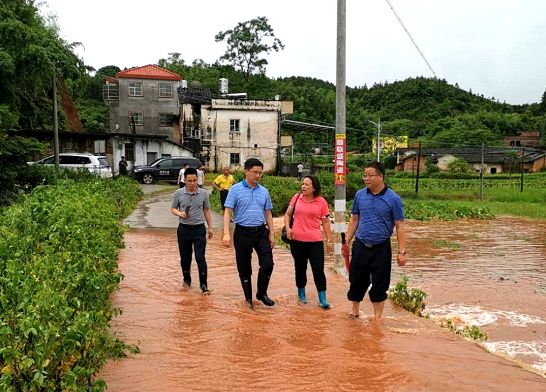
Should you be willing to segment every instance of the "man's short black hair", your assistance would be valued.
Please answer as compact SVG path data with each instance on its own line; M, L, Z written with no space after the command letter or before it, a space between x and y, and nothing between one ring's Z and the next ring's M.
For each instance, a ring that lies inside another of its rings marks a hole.
M383 164L377 161L372 161L367 164L365 168L372 168L376 170L377 172L381 173L384 178L385 174L385 168Z
M263 169L263 164L259 159L255 158L250 158L246 160L244 164L244 169L246 170L250 170L252 167L259 166Z
M192 167L185 169L184 174L184 178L185 178L189 175L196 175L197 177L197 170L194 168L190 168Z

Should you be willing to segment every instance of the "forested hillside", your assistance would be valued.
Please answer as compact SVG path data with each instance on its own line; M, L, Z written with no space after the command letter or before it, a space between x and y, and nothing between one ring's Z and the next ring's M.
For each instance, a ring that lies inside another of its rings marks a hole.
M546 93L541 102L525 105L512 105L463 90L442 80L419 77L391 83L378 83L371 87L347 87L347 112L348 144L352 150L369 153L376 126L372 123L381 120L383 135L408 135L412 141L421 140L428 146L459 146L472 144L501 145L503 136L516 135L523 130L535 130L540 131L546 145ZM229 78L230 92L248 92L250 98L272 99L276 95L294 102L294 113L290 118L296 120L335 126L335 107L336 93L334 84L314 78L293 76L285 78L271 79L263 75L252 77L246 90L243 77L229 65L208 64L196 59L191 65L186 64L179 53L171 53L169 58L160 60L159 65L181 74L186 80L199 82L217 93L219 77ZM283 131L294 135L296 143L295 149L302 152L311 145L332 141L322 132L295 132L288 129Z
M523 130L535 130L540 131L546 145L546 93L540 102L517 106L463 90L442 80L418 77L391 83L378 83L372 86L347 87L347 133L349 149L360 152L369 152L372 138L376 129L374 122L381 122L383 136L408 135L412 141L421 140L429 146L452 146L474 144L499 145L504 135L516 135ZM11 0L0 3L0 129L50 130L53 126L52 114L52 84L53 74L64 81L77 108L86 132L107 132L107 108L102 99L102 86L105 76L113 76L121 68L146 65L142 64L111 65L96 71L82 62L73 52L78 43L66 43L59 36L55 22L41 16L33 2ZM192 85L198 83L209 88L215 94L218 88L218 78L229 78L230 92L246 92L251 99L272 99L277 95L294 102L294 113L290 119L335 126L335 85L318 79L299 76L272 79L263 74L251 76L248 80L231 65L208 64L198 58L190 64L185 62L180 53L170 53L168 57L157 61L158 65L178 73ZM295 136L295 152L302 152L319 143L331 144L332 132L306 132L287 129L282 130ZM60 111L60 130L67 129L66 121Z

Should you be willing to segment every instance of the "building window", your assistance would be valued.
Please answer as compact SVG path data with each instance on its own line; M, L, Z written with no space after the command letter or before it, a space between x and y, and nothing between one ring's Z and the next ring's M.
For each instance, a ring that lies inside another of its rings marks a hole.
M170 83L166 83L162 82L164 83L158 83L159 97L162 97L169 98L173 96L173 91L172 84Z
M128 87L128 95L131 96L143 96L142 86L142 82L129 82Z
M129 143L125 143L124 147L125 153L125 157L127 161L134 161L134 148L133 144Z
M230 133L239 133L240 131L240 120L238 119L230 119Z
M230 153L230 164L233 165L239 165L240 163L240 154L238 153Z
M133 125L138 126L142 126L143 124L143 113L141 112L129 112L129 125L131 126Z
M166 127L171 127L173 123L173 113L161 112L159 114L159 126Z

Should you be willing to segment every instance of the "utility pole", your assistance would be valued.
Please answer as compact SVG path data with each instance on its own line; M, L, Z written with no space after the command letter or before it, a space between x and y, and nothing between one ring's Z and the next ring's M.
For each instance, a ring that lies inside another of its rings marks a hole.
M523 188L524 170L524 157L525 155L524 148L522 148L521 157L521 165L520 184L520 192L523 192Z
M484 143L482 143L481 155L481 159L480 178L480 201L482 201L483 203L484 183L483 185L484 179Z
M341 233L346 233L346 132L346 21L346 0L337 0L337 40L336 63L336 130L334 152L334 174L335 196L334 255L334 271L340 274L344 274L344 261L342 250Z
M53 82L53 109L54 131L54 147L55 165L56 171L59 171L59 145L58 124L57 101L56 73L55 68L53 70L52 84Z
M381 151L380 146L380 133L381 128L380 123L380 117L377 124L376 147L377 159L377 162L380 162L380 155Z
M415 192L417 196L418 194L419 182L420 166L421 148L421 141L419 141L418 148L417 160L416 177Z

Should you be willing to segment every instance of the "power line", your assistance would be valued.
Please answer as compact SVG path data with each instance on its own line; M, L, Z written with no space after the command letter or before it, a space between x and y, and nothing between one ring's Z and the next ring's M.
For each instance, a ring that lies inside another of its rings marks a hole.
M413 38L401 19L394 8L390 2L390 0L386 0L387 3L391 9L408 36L423 59L434 76L437 78L437 76L421 50L420 49L416 42Z

